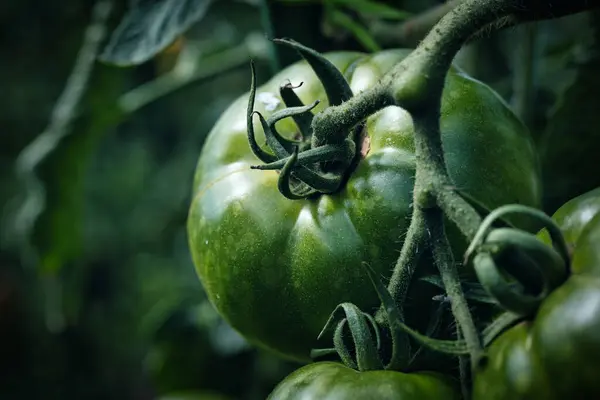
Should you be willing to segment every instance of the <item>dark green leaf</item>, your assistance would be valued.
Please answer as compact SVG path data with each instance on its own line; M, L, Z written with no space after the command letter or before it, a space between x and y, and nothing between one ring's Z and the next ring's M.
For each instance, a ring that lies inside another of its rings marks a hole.
M132 7L115 30L100 59L105 62L122 66L137 65L146 61L165 48L196 22L203 18L213 0L139 0Z
M370 52L376 52L381 50L381 48L366 28L359 23L355 21L348 15L341 11L334 9L327 14L332 23L341 27L347 30Z
M411 13L401 10L395 8L386 4L370 0L336 0L335 3L351 9L362 15L366 15L381 18L397 20L403 20L411 16Z

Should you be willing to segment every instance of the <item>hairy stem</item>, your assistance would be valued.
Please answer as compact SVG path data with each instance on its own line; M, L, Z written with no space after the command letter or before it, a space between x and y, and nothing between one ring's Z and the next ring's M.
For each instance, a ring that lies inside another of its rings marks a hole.
M468 356L458 356L458 362L461 392L464 400L470 400L471 396L471 374L470 365L469 361ZM457 328L457 340L464 339L461 329L458 325Z
M453 9L440 20L415 50L380 80L378 84L338 106L329 107L313 119L313 130L327 132L348 131L367 117L380 109L393 104L411 111L429 107L431 102L441 97L447 72L456 54L469 39L483 29L492 30L517 21L549 19L590 9L599 6L584 0L557 0L548 2L515 0L465 0Z
M414 194L415 205L423 208L424 229L430 236L430 244L435 263L439 270L446 291L451 300L452 311L467 344L473 367L483 352L481 341L468 307L462 288L450 246L445 231L444 211L437 201L437 194L449 192L451 184L445 164L439 125L440 109L440 98L436 103L432 102L431 107L412 113L415 130L415 148L417 163ZM473 218L471 229L478 227L481 221L475 210L465 201L461 209L458 204L456 211L463 215L474 213L477 218ZM412 229L423 229L416 227ZM457 225L462 226L462 222Z
M422 211L419 207L415 206L413 212L410 225L399 257L388 285L388 289L398 307L401 317L403 317L403 306L413 275L423 251L426 246L426 231L423 229L424 225L424 220ZM383 313L381 309L377 317L380 319Z
M394 99L388 94L387 87L380 83L363 92L358 96L351 97L340 105L328 107L314 116L312 123L313 131L313 135L317 135L321 137L332 137L339 134L340 132L345 133L350 132L355 126L363 121L369 116L386 107L394 104Z
M439 270L448 296L450 297L452 310L465 341L471 357L471 367L476 366L483 352L481 339L472 317L465 298L457 271L455 267L450 245L445 234L444 217L440 209L436 207L424 211L427 228L431 234L432 238L432 251L435 263Z
M437 204L444 211L446 215L459 229L466 238L470 241L475 235L482 220L481 216L477 212L463 197L446 185L445 187L438 187L435 193Z

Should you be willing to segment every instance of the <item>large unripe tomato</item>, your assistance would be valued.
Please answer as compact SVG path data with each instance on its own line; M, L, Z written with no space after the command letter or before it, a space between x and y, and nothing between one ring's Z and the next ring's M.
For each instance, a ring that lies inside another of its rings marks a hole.
M328 362L321 362L308 365L297 370L282 381L269 396L267 400L299 400L303 399L340 400L352 399L361 400L456 400L461 398L455 382L438 374L428 373L405 373L384 370L359 372L338 363Z
M309 199L289 200L277 191L278 172L250 170L250 166L260 164L247 143L246 114L248 99L247 93L233 103L223 114L208 136L198 162L188 223L189 243L198 274L211 301L226 320L252 343L293 359L306 360L317 336L333 309L341 302L352 302L364 310L372 310L380 303L361 266L364 261L384 277L389 277L399 253L410 218L415 166L412 119L406 111L397 107L388 107L369 117L366 126L370 147L340 192ZM447 166L455 185L491 209L508 202L539 206L540 188L536 155L528 131L493 90L453 68L447 78L443 96L441 126ZM304 104L322 100L315 113L327 106L324 89L306 62L300 62L285 69L257 90L255 109L267 117L284 106L279 95L279 86L289 80L293 85L304 84L295 91ZM325 55L347 78L355 95L373 84L408 54L409 50L390 50L371 55L346 52L332 53ZM298 129L291 119L279 121L277 128L283 136L293 137ZM408 298L417 300L428 295L412 288ZM262 130L255 120L258 143L264 143ZM451 240L457 241L457 233L451 230Z

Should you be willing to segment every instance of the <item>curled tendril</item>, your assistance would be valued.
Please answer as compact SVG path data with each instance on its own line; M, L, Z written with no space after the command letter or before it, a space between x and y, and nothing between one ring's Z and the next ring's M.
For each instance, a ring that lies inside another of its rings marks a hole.
M484 288L503 308L522 316L533 315L547 295L564 281L568 275L570 263L568 249L560 230L551 218L539 210L520 205L507 205L494 210L485 218L465 254L465 264L472 260L477 277ZM494 222L508 214L519 214L533 217L546 227L552 239L552 247L546 245L533 234L514 228L493 228Z
M314 116L312 112L319 103L319 100L305 106L293 90L301 86L294 86L289 82L281 86L279 91L286 108L275 112L266 118L254 108L256 93L256 80L254 64L251 64L252 77L247 112L247 134L250 148L257 158L266 164L253 166L252 169L265 170L280 170L278 186L282 194L289 199L300 199L318 193L333 193L340 189L349 172L354 166L358 152L356 143L358 128L331 142L322 141L317 143L313 139L312 124ZM348 83L341 72L329 61L317 52L291 40L279 40L275 42L295 48L308 62L323 85L330 105L341 104L353 95ZM277 131L276 122L286 118L292 118L298 127L300 133L293 138L286 138ZM253 117L256 113L264 133L268 149L261 147L256 140L253 123Z

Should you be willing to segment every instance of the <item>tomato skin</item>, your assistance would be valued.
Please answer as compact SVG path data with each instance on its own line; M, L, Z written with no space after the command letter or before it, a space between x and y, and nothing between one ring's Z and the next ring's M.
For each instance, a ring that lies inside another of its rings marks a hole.
M570 393L577 393L585 396L579 398L600 398L600 279L587 276L572 276L566 283L552 293L543 304L535 320L532 340L537 343L539 356L555 391L564 397L568 397Z
M556 211L552 217L562 232L566 242L572 253L572 274L590 273L600 277L600 187L569 200ZM541 231L539 236L545 243L550 244L550 238L546 231Z
M488 361L475 375L473 399L507 400L520 399L559 399L570 398L585 399L600 398L600 199L600 190L596 189L569 201L558 210L553 217L563 232L566 240L573 252L571 277L545 299L533 321L521 323L500 335L488 348ZM542 235L543 239L549 241L548 235Z
M571 266L573 274L586 274L593 275L600 278L600 213L598 213L587 223L576 243L576 250L573 257Z
M567 282L553 292L543 303L534 321L522 323L505 332L491 344L488 350L488 362L475 374L473 400L553 399L576 398L585 399L600 398L600 369L598 363L600 359L600 279L592 277L572 276Z
M438 374L430 373L403 373L395 371L376 371L358 372L339 363L331 362L318 362L300 368L284 379L269 396L267 400L292 400L309 399L332 400L361 399L382 400L457 400L461 398L454 382Z
M533 399L545 399L550 397L548 379L543 370L537 353L531 350L530 338L530 323L522 323L507 331L494 341L488 350L486 363L477 371L473 388L473 399Z
M208 136L198 162L194 183L194 194L188 220L189 244L196 269L210 300L222 316L250 342L291 359L306 361L317 336L333 309L341 302L352 302L364 310L371 310L380 303L360 265L364 261L384 277L389 277L399 253L410 218L415 164L412 118L399 107L387 107L366 120L371 148L339 193L303 200L288 200L277 191L277 172L250 170L249 166L261 163L250 151L246 135L247 94L239 99L224 113ZM447 79L443 97L441 127L449 172L457 186L492 209L507 202L539 206L540 189L537 159L529 133L501 99L488 87L453 69ZM303 84L296 92L306 105L319 98L318 112L326 106L326 97L313 72L304 61L286 68L258 90L255 109L267 117L283 106L277 90L288 78L293 85ZM408 54L409 50L390 50L368 56L358 53L340 52L326 55L347 77L355 94L373 85L383 74ZM293 121L286 119L277 123L278 132L290 137L297 131ZM408 298L430 302L431 293L411 288ZM450 240L456 243L461 240L455 228L449 227ZM262 130L254 120L258 143L264 143Z
M564 204L554 213L552 217L561 230L568 244L574 245L583 230L588 223L600 210L600 187L573 198Z

